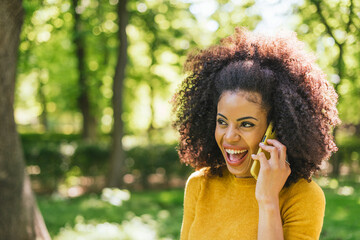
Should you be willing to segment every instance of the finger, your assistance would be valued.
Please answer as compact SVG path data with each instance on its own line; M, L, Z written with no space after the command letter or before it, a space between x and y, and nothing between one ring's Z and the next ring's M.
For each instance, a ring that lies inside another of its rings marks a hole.
M262 152L260 152L260 153L256 155L254 154L251 155L254 160L258 160L260 163L260 168L266 168L266 169L270 167L270 165L264 153Z
M290 166L290 162L288 161L288 157L287 155L285 161L286 165Z
M270 153L271 157L269 160L273 163L278 165L279 163L279 155L278 150L277 148L273 146L265 145L264 143L260 143L259 146L264 150Z
M278 149L279 157L281 163L284 164L285 164L287 154L286 153L287 149L285 145L282 144L282 143L275 139L268 139L268 143L272 145Z
M291 169L289 164L286 164L286 165L288 176L291 174Z

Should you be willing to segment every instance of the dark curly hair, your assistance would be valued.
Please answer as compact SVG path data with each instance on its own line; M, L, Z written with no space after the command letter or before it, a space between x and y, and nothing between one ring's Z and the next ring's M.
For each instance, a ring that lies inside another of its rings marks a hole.
M337 95L334 89L328 82L325 75L315 63L313 55L305 52L303 43L298 40L295 33L282 33L275 36L267 36L253 33L243 28L236 28L234 34L221 40L220 44L189 54L184 68L188 75L173 98L173 105L176 118L173 124L180 134L180 140L178 151L181 161L197 169L208 167L210 175L221 175L221 168L226 165L214 136L216 124L217 105L219 98L224 91L236 91L241 90L259 93L262 97L262 105L268 112L267 120L273 120L278 140L287 147L287 153L291 168L291 174L286 183L287 187L301 178L311 180L312 174L319 170L322 161L329 158L332 152L338 151L332 135L332 127L340 123L336 107Z

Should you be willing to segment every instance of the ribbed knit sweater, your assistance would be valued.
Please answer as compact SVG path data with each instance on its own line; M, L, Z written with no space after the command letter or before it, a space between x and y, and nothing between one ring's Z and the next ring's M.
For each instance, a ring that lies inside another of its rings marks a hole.
M259 208L255 196L256 179L252 178L236 178L225 168L223 177L206 177L203 170L195 172L188 179L185 190L184 209L184 213L181 234L181 240L214 240L218 239L231 240L257 240ZM284 235L284 239L288 240L299 239L303 240L312 239L319 239L320 233L322 228L325 208L325 198L322 189L312 180L309 184L306 180L302 179L288 187L282 189L279 195L279 205Z

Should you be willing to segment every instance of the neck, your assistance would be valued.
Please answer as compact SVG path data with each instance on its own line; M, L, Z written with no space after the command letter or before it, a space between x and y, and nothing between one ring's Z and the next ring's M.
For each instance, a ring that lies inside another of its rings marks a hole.
M234 175L235 178L252 178L252 176L238 176Z

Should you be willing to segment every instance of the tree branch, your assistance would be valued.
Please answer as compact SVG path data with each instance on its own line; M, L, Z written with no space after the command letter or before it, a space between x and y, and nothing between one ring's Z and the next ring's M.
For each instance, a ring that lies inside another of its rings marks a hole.
M353 0L350 0L349 15L349 21L347 25L346 31L348 32L350 29L351 24L356 28L359 33L360 31L360 26L357 26L355 22L354 23L353 18L356 18L357 16L354 12L353 10L354 6Z
M325 26L329 35L333 38L337 46L342 47L343 43L341 43L336 39L330 26L322 13L322 10L320 5L320 1L316 0L309 0L316 6L317 10L317 14L318 13L320 17L322 22Z
M354 23L352 22L353 8L353 0L350 0L349 15L349 20L346 26L346 32L349 32L349 30L351 23Z

